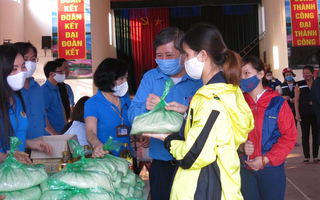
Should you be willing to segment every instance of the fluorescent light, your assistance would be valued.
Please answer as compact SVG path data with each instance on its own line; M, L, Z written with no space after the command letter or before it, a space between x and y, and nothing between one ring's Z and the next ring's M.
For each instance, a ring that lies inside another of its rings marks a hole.
M279 69L279 53L278 46L274 46L273 49L273 57L274 67L275 71L277 69Z
M112 45L112 32L113 34L112 27L112 16L110 12L109 14L109 44Z

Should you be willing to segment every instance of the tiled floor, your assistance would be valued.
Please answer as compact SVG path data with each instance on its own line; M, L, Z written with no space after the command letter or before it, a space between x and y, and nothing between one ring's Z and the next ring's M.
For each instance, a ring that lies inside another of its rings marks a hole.
M320 200L320 164L315 164L311 163L307 165L301 164L304 159L302 147L301 142L301 133L299 129L298 142L299 146L294 148L289 156L287 157L285 165L287 178L287 182L285 200ZM312 155L312 152L309 153ZM310 146L311 148L311 143ZM320 154L319 157L320 159Z

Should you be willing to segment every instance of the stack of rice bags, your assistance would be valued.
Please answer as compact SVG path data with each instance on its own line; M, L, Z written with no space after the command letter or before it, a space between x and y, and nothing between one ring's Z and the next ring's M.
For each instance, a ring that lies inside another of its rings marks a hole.
M76 157L81 156L80 160L74 163L69 164L57 173L49 177L47 181L41 184L41 188L43 193L41 197L42 200L60 200L64 199L77 200L88 199L93 200L97 199L98 200L102 199L109 200L142 200L143 188L145 184L142 179L129 169L127 160L107 154L104 158L85 158L83 148L73 140L70 140L71 146L75 146L73 154Z
M47 179L48 176L44 169L44 165L26 165L17 161L13 156L14 151L16 151L21 142L17 137L11 137L10 140L11 149L10 150L9 155L5 161L0 166L0 195L6 196L5 200L33 200L40 199L41 195L41 191L39 185L42 182Z

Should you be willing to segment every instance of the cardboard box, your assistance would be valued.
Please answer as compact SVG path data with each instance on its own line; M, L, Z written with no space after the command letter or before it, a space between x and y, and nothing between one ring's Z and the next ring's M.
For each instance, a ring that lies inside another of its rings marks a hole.
M35 139L38 140L42 140L46 142L51 145L52 149L52 154L51 156L43 152L41 152L34 150L31 151L31 160L32 158L34 164L41 164L45 165L45 171L48 173L55 173L59 171L59 163L62 157L62 153L63 151L67 151L69 155L69 158L72 158L71 153L72 155L73 151L69 146L68 141L72 139L73 139L78 142L77 135L73 134L69 134L71 135L63 135L43 136Z

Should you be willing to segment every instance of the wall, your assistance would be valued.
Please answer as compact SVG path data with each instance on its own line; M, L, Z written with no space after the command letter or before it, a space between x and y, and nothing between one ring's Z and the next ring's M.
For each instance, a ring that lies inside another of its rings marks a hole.
M3 40L6 39L11 39L11 42L19 41L24 39L24 32L23 34L24 26L23 16L24 14L23 5L23 1L20 3L15 2L11 0L0 0L0 44L3 44Z
M57 5L52 5L52 0L24 0L25 3L24 8L24 37L18 38L18 41L29 41L34 45L35 45L38 51L39 62L37 64L37 69L34 76L39 82L45 82L45 77L43 71L43 67L47 61L53 60L52 54L50 50L46 50L46 57L44 50L41 49L41 40L42 36L52 36L52 16L51 11L52 7ZM108 25L108 14L110 11L110 1L108 0L99 1L95 0L91 0L91 9L96 11L91 12L92 28L92 54L93 72L100 62L107 56L114 57L115 53L115 49L111 50L111 45L109 45L108 35L109 30ZM92 81L92 79L67 79L66 83L70 84L73 90L75 97L75 101L85 95L92 96L94 92ZM10 1L8 0L0 0L1 1ZM18 13L23 13L22 11Z
M260 46L260 58L263 59L263 52L266 51L267 59L267 63L271 68L275 77L279 78L280 81L283 81L282 70L288 66L288 57L287 42L286 33L285 4L284 0L262 0L262 6L264 6L265 20L266 37L261 41ZM276 64L274 61L274 53L273 48L278 45L278 54L279 60L278 64L280 69L275 69ZM302 70L294 70L294 73L298 76L296 76L295 80L299 80L303 79L302 76Z
M263 52L266 52L267 62L268 67L270 67L273 72L273 75L283 81L282 73L282 69L288 66L286 39L285 7L284 0L262 0L262 6L264 6L265 19L265 23L266 37L261 41L260 50L260 58L263 59ZM278 46L278 54L274 56L274 47ZM279 59L278 63L275 63L274 59L277 55ZM278 65L280 69L274 69Z
M91 14L91 27L92 49L92 60L93 72L95 71L97 66L101 63L101 61L108 57L112 57L116 58L116 54L115 49L110 43L109 38L109 14L111 11L110 4L110 0L96 1L98 0L90 0ZM96 93L96 87L94 87L92 92Z
M46 57L45 52L41 48L42 43L41 42L42 36L52 36L52 29L51 0L24 0L25 4L25 9L24 7L25 12L24 19L25 29L24 31L25 35L23 41L25 42L29 41L37 48L39 61L37 64L37 69L35 73L34 72L34 77L40 81L45 82L45 77L43 71L43 67L45 63L52 60L52 54L51 50L46 50Z

